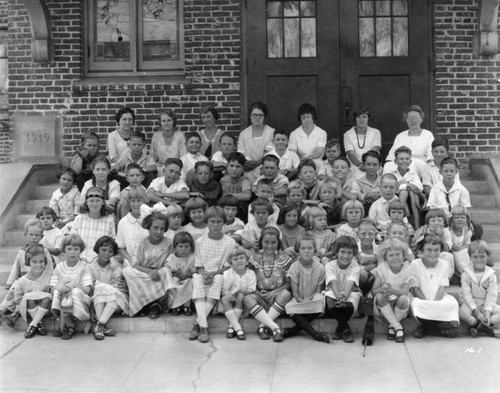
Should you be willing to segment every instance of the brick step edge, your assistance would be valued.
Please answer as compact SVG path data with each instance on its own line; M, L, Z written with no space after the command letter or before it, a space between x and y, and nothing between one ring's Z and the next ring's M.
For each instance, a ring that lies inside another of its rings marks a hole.
M184 316L172 316L168 314L162 314L158 319L152 320L147 317L143 317L113 316L109 322L108 327L112 328L119 334L147 333L152 334L184 334L188 336L196 319L195 316L188 317ZM225 336L226 331L229 323L223 315L210 316L208 321L211 334ZM335 329L337 325L336 320L328 318L320 318L312 322L313 327L319 331L325 331L331 334ZM353 318L348 322L354 335L359 338L362 337L366 321L365 317L361 318ZM240 320L243 330L248 334L255 334L260 323L251 317ZM402 324L407 336L411 335L418 325L415 319L409 317L402 321ZM387 331L388 324L384 319L375 322L375 333L385 335ZM291 327L295 324L287 317L281 317L276 321L281 328ZM50 335L54 331L55 320L52 318L45 318L44 324ZM27 324L19 318L14 329L19 331L20 334L26 330ZM458 330L460 336L468 336L468 327L462 322ZM76 321L76 332L82 333L87 322L85 321ZM4 322L0 329L9 329ZM92 336L92 330L89 330L89 336Z

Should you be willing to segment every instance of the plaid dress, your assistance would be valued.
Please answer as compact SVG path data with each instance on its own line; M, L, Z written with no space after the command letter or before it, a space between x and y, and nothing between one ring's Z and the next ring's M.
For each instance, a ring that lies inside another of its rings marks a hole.
M116 237L114 217L110 215L104 216L98 219L90 218L87 212L76 217L73 223L70 233L74 233L79 235L85 243L85 250L81 253L81 258L90 263L96 254L93 250L96 242L100 237L105 236Z

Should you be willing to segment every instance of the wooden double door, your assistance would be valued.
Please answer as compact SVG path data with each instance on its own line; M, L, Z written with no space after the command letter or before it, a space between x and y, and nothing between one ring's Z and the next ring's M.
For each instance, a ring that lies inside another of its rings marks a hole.
M352 114L357 107L368 107L374 117L369 124L381 130L383 142L383 153L387 153L396 134L407 128L400 117L405 108L412 104L419 104L426 114L425 127L430 128L432 116L431 97L431 68L433 64L431 50L431 13L428 0L325 0L303 1L247 0L244 12L247 68L246 83L246 105L256 101L264 101L269 107L268 124L291 131L298 127L297 110L302 103L308 102L315 106L318 112L317 124L328 132L329 137L342 138L343 133L355 123Z

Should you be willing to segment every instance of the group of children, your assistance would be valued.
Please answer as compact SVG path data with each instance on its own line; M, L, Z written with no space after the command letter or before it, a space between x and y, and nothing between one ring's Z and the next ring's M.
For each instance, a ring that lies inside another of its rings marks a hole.
M131 316L146 315L155 320L162 312L197 316L188 339L209 342L208 316L213 312L224 312L229 322L227 338L246 339L239 318L248 314L259 320L258 337L278 342L303 330L318 341L340 340L354 342L348 320L357 315L360 302L371 304L367 326L381 316L388 322L387 339L402 343L406 337L401 321L411 313L420 325L413 335L420 338L430 332L454 338L460 319L468 325L473 336L483 333L492 337L500 321L495 271L489 267L490 248L480 237L480 227L471 223L469 194L458 178L458 161L448 156L448 142L439 138L433 142L434 161L419 179L410 168L411 150L404 146L395 151L396 172L382 174L380 153L371 150L363 155L364 175L355 179L337 141L327 141L325 162L305 158L300 162L287 152L288 134L276 129L271 145L262 158L260 174L253 183L245 176L245 155L235 151L235 138L227 133L220 135L220 149L210 160L199 153L201 138L195 133L186 135L186 156L166 159L160 177L149 177L156 169L144 153L145 137L135 132L129 138L130 155L112 164L99 152L97 134L87 134L71 166L59 173L60 188L54 192L49 207L45 207L25 225L26 246L19 251L7 283L8 292L0 307L0 313L11 324L19 314L28 324L25 337L48 334L42 320L50 310L58 322L53 335L69 340L75 333L75 319L94 322L93 333L96 340L116 334L107 324L117 311ZM317 331L310 322L324 314L338 321L334 333ZM460 303L445 292L451 281L461 281ZM288 313L295 326L281 330L275 319ZM363 341L372 343L372 336Z

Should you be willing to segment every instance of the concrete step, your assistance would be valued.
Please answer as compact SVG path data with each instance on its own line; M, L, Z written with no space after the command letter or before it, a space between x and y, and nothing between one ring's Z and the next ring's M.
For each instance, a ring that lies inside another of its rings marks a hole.
M24 228L25 225L27 221L33 218L36 218L36 214L21 214L17 216L16 217L16 227L19 228Z
M8 279L10 272L12 264L12 262L10 265L6 264L1 264L0 267L0 286L5 287L5 285Z
M485 194L489 193L489 189L488 182L484 180L461 179L460 179L461 183L466 187L470 194Z
M42 185L37 187L36 193L36 197L40 199L50 199L52 196L53 192L59 188L60 187L59 183L52 183L54 184Z
M496 203L494 194L481 194L471 193L470 196L471 203L473 207L473 209L478 208L494 208L496 207Z
M4 234L5 245L8 247L13 247L15 246L20 247L26 244L26 242L23 228L15 228L8 231Z
M483 225L488 224L497 224L500 229L500 209L473 208L472 207L471 212L472 219Z
M14 261L18 251L19 251L20 247L14 246L12 247L1 247L0 250L0 265L12 265L13 261Z
M485 224L481 226L483 227L483 233L482 240L484 240L490 244L491 243L500 243L500 225L490 224Z
M32 200L28 200L25 205L25 213L27 213L35 215L44 207L49 206L50 200L50 199L36 199Z

